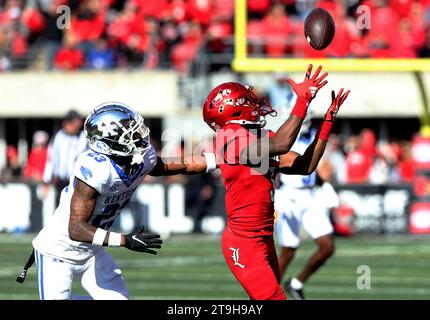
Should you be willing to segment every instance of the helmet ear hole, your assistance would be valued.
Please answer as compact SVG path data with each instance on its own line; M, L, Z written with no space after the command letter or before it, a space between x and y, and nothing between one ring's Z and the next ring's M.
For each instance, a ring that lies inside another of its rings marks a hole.
M232 113L232 117L239 117L241 115L242 111L239 111L233 114Z

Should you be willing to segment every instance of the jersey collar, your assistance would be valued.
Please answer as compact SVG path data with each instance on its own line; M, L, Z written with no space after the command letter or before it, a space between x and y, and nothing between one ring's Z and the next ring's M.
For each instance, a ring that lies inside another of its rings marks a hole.
M129 176L127 176L120 166L115 163L111 158L109 158L112 164L118 175L121 179L124 184L128 187L140 176L142 171L144 167L144 163L139 164L139 167L137 171L133 174Z

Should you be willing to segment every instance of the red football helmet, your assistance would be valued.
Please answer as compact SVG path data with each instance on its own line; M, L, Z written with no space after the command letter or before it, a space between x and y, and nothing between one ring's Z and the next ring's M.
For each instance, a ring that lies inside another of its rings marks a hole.
M207 97L203 107L203 117L205 122L214 130L220 129L229 123L237 123L243 125L250 124L264 126L266 121L260 118L270 114L276 114L266 96L261 99L253 92L253 88L236 82L226 82L214 88Z

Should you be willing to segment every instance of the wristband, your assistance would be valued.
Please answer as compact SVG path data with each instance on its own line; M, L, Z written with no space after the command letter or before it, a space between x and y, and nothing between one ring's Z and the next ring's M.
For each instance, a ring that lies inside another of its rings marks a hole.
M107 231L103 229L99 228L98 227L94 235L92 243L94 245L98 245L102 246L107 233Z
M122 234L114 232L109 232L109 236L108 245L110 247L117 247L121 246L121 240Z
M298 96L295 104L292 110L291 114L293 114L301 118L302 119L304 119L306 115L308 106L309 106L309 101L305 98L299 97Z
M319 130L318 129L317 135L318 139L325 140L323 141L328 141L330 133L332 128L333 122L329 121L323 121L323 123Z
M216 158L214 153L203 153L203 154L205 157L207 166L206 171L206 173L212 172L212 171L216 170L217 166L216 165Z

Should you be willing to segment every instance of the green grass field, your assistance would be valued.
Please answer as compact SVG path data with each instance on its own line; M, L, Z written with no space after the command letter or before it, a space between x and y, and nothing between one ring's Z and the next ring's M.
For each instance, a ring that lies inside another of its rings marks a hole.
M316 274L310 279L304 289L308 299L430 299L430 239L423 237L395 236L387 237L367 236L347 239L336 238L337 250L334 257ZM108 249L122 270L132 299L247 299L246 295L229 270L221 254L219 238L208 236L177 236L167 239L163 248L157 256L141 254L118 248ZM34 265L30 270L24 284L19 284L14 280L26 260L29 252L32 235L14 235L0 234L0 299L38 299L35 270ZM315 248L312 241L305 241L287 274L295 274ZM361 265L368 265L371 270L371 290L358 290L356 284L358 276L357 267ZM76 282L74 294L86 294Z

